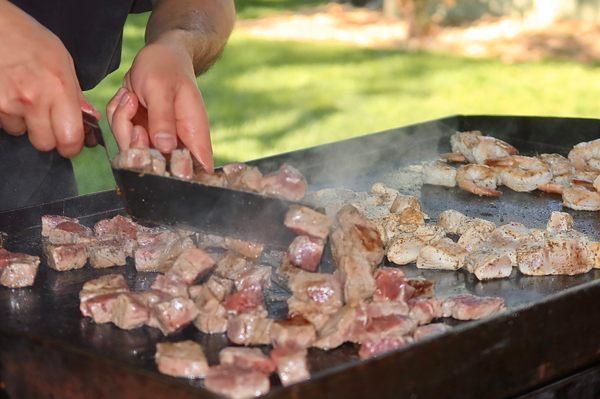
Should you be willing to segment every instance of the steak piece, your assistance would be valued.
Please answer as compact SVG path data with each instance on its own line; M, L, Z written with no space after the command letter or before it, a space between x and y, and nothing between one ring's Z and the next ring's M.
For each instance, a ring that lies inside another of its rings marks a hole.
M271 328L271 336L273 347L291 346L295 346L299 348L306 348L311 346L316 340L316 332L314 326L301 316L296 316L289 319L276 321L273 324Z
M133 256L134 251L137 246L137 240L138 230L142 228L139 226L129 218L121 215L117 215L110 219L105 219L98 222L94 225L94 231L98 239L102 241L115 239L120 242L120 245L124 247L124 250L127 256Z
M364 259L347 256L343 256L339 261L337 273L339 274L342 283L345 303L351 305L357 305L362 301L372 296L376 289L376 284L373 276L371 267Z
M227 323L227 336L231 342L240 345L266 345L271 343L270 331L271 331L273 320L266 318L266 312L262 311L251 313L242 313L238 315L230 317Z
M386 255L390 261L398 265L403 265L417 261L420 249L429 243L437 241L445 237L446 233L444 229L439 226L432 224L418 226L413 232L396 234L392 240L388 242Z
M373 297L374 301L406 301L414 296L415 290L408 282L403 272L397 268L387 267L381 267L375 270L374 276L376 287Z
M96 296L112 293L128 292L129 290L125 279L122 274L108 274L85 282L79 294L80 301L84 302Z
M271 279L272 267L268 266L251 266L242 273L239 278L234 281L235 286L238 291L254 286L262 287L260 288L264 289L271 286Z
M1 285L11 288L21 288L34 285L34 283L40 261L39 257L20 253L12 253L5 249L0 248L0 285Z
M500 312L505 310L504 300L502 298L492 297L479 297L468 294L462 294L447 298L442 304L442 317L451 317L458 320L477 320Z
M84 244L74 244L56 245L45 243L44 246L44 252L48 267L58 271L64 271L83 268L88 260L88 247Z
M104 268L116 266L122 266L126 265L126 259L129 253L124 245L123 241L117 238L94 242L88 249L90 262L90 263L93 268Z
M243 257L239 256L233 252L229 251L217 263L214 273L216 275L234 281L238 280L252 265Z
M282 164L280 168L277 172L266 175L262 180L262 188L261 192L266 195L280 197L292 201L297 201L303 198L306 193L308 185L306 180L302 174L295 168L287 164Z
M223 333L227 331L227 311L221 302L228 291L231 292L233 284L230 280L222 279L223 280L230 283L229 289L217 282L210 283L211 279L221 279L220 278L212 276L207 283L199 286L190 287L189 291L194 301L196 306L199 310L199 314L194 321L194 325L201 331L206 334ZM215 290L211 286L219 287Z
M263 372L230 365L221 365L210 368L205 379L204 384L207 389L223 396L236 399L251 398L266 394L270 388L269 378Z
M469 226L463 233L459 239L458 244L464 247L469 252L476 250L489 239L492 233L496 228L495 223L480 219L473 219L469 224Z
M192 378L202 378L207 375L209 368L208 364L201 345L193 341L187 340L186 341L157 343L156 350L155 359L159 372L175 377Z
M555 234L572 230L574 227L574 222L573 217L569 214L565 212L557 212L553 211L551 214L549 221L548 219L546 230L551 233Z
M171 297L189 298L188 290L188 286L183 282L167 276L159 274L156 277L152 285L151 284L151 289L164 293Z
M192 158L188 149L176 149L171 152L170 165L170 171L172 175L178 178L185 180L191 180L194 174L193 166L193 162Z
M446 231L451 234L462 235L467 228L469 223L472 219L458 211L454 210L448 210L441 212L438 216L438 225L442 227Z
M254 260L259 259L262 254L264 248L263 244L257 242L253 242L245 241L228 237L224 237L224 247L245 257Z
M408 300L408 304L410 308L410 312L409 314L412 319L416 321L419 325L428 324L435 318L441 317L442 313L441 305L438 299L434 298L429 298L419 297Z
M41 219L42 227L41 232L42 236L47 238L52 230L56 228L60 223L67 222L78 223L77 219L64 216L56 215L43 215Z
M284 219L284 225L299 235L306 235L323 240L327 238L332 222L328 216L307 207L298 205L291 205Z
M406 335L410 334L417 328L417 322L410 317L402 315L391 315L374 318L370 318L367 323L363 335L357 338L360 343L368 341L377 341L384 337L401 338Z
M442 334L451 329L451 326L441 323L434 323L420 326L415 330L413 334L413 338L415 341L427 338L428 337Z
M199 311L192 300L185 298L172 298L172 299L160 302L154 305L151 309L150 319L148 324L153 327L159 328L164 335L167 335L177 331L189 324L198 316Z
M468 254L465 259L465 269L476 276L480 280L485 280L510 277L513 267L513 263L509 254L501 248L494 248L496 247L487 248L483 247L473 251Z
M376 318L393 315L409 315L410 309L408 304L401 300L399 301L375 301L362 305L366 314L368 318Z
M119 328L128 330L140 327L149 322L149 312L147 307L137 295L130 293L119 293L111 307L111 321Z
M325 350L329 350L339 346L346 342L358 342L364 333L368 319L365 311L359 307L344 306L329 318L323 326L318 332L318 340L312 345Z
M149 150L151 161L149 169L147 172L158 175L162 176L166 174L166 160L164 156L156 149L150 148Z
M315 325L315 329L320 329L325 323L330 315L334 314L342 305L342 289L339 279L335 276L330 274L314 273L300 271L289 278L288 285L293 294L287 301L290 316L300 315Z
M291 264L307 271L313 272L317 271L324 250L325 242L319 238L314 238L307 235L299 235L293 240L288 249L288 258Z
M310 374L308 370L307 359L307 351L305 348L289 347L285 346L283 347L276 347L271 351L270 355L276 365L278 374L282 385L287 386L299 382L307 380L310 378Z
M268 376L275 371L276 367L273 361L258 348L232 347L223 348L219 353L219 360L221 365L231 365L245 369L256 370Z
M125 169L132 169L142 171L150 171L152 164L152 159L148 148L128 148L130 149L123 150L118 153L113 160L113 164L116 168Z
M261 287L257 285L251 285L231 294L223 300L223 305L229 314L237 315L243 313L259 311L264 310L264 295Z
M420 248L416 263L417 268L424 269L453 270L457 270L463 267L465 258L467 254L466 249L449 238L442 238L440 240L428 243Z
M237 190L242 190L254 192L260 192L263 187L263 176L257 167L248 166L242 163L231 163L223 166L223 170L227 183L227 187Z
M383 337L381 338L377 338L369 339L362 343L359 350L359 357L362 359L366 359L384 354L404 347L411 343L410 339L406 337Z
M113 292L94 296L84 301L80 301L80 310L83 316L92 318L97 324L112 322L113 314L113 309L117 299L121 293Z
M230 280L225 278L219 277L213 274L204 284L192 286L188 288L190 298L195 299L204 294L206 290L219 301L223 301L233 290L234 286L234 282Z
M180 281L188 285L193 283L198 278L209 272L215 264L214 260L205 252L202 250L194 247L190 247L183 250L183 251L177 258L170 269L165 274L167 278L176 281Z
M410 286L415 290L412 294L411 298L422 297L433 297L435 293L435 285L433 281L418 277L416 278L409 278L406 280L409 286Z
M195 172L193 180L197 182L208 186L221 187L227 187L227 181L223 172L221 171L215 171L212 173L207 172L203 170L199 170Z
M183 237L172 231L163 231L147 233L137 238L139 245L134 254L136 271L166 271L170 269L174 261L185 249L193 247L193 243L189 237Z
M92 242L94 238L92 230L76 221L64 221L54 226L56 227L50 229L47 238L50 243L55 245L70 244L79 244L77 243L86 244Z

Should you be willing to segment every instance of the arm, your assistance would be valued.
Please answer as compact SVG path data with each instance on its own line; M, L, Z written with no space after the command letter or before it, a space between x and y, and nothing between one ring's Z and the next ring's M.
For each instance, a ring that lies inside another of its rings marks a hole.
M144 146L151 145L164 153L169 153L177 147L178 140L184 144L205 169L212 170L213 163L208 120L201 94L196 85L195 75L208 69L220 54L233 27L235 11L232 0L157 0L146 30L146 45L138 54L124 81L125 90L121 90L108 105L107 112L112 129L121 150L133 146ZM138 112L138 102L147 109L147 124L137 124L135 116Z

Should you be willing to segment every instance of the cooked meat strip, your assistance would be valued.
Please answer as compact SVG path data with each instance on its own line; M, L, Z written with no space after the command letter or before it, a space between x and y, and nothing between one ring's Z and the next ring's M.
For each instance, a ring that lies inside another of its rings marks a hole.
M430 323L433 319L441 316L441 305L438 299L434 298L429 298L419 297L408 300L408 304L410 308L410 317L414 320L420 325L426 324Z
M227 292L231 292L233 284L230 280L222 279L232 284L228 289L217 282L210 283L211 279L219 279L217 277L212 276L207 283L199 286L190 287L190 295L194 300L195 305L199 309L199 313L194 321L194 325L201 331L206 334L223 333L227 331L227 311L221 302Z
M42 236L47 238L52 230L56 228L60 223L67 222L78 223L77 219L64 216L56 215L43 215L41 219L42 227L41 232Z
M231 163L223 166L223 170L227 183L227 187L238 190L244 190L254 192L260 192L263 187L263 176L258 168L240 163Z
M51 227L47 237L49 242L55 245L85 243L90 243L94 240L92 229L82 225L78 222L70 221L63 221L52 228Z
M362 359L366 359L387 353L401 348L411 343L411 340L407 337L388 337L376 338L377 337L367 340L361 344L358 355Z
M316 332L314 326L301 316L294 316L289 319L276 321L273 324L270 331L273 347L284 346L296 346L302 348L306 348L312 345L316 339Z
M288 258L291 264L302 269L312 272L317 271L324 249L325 243L322 239L313 237L306 235L299 235L293 240L288 249Z
M285 386L310 379L310 372L308 371L307 358L307 351L305 348L289 347L276 347L271 351L270 355L276 365L278 373L281 383Z
M44 243L44 252L48 267L58 271L63 271L83 268L88 261L88 247L84 244L75 244L55 245L48 243Z
M271 279L272 267L268 266L251 266L242 273L239 278L234 281L235 286L238 291L248 287L255 286L261 287L263 289L267 288L271 286Z
M13 253L0 247L0 285L1 285L11 288L21 288L34 285L34 283L40 261L39 257L20 253Z
M302 174L295 168L287 164L282 164L278 171L267 175L262 179L262 194L279 197L293 201L297 201L303 198L306 193L308 185L306 180Z
M342 290L339 279L332 274L312 273L300 271L289 278L288 285L293 294L288 300L288 307L290 316L300 315L312 323L318 330L325 323L330 315L335 313L342 305Z
M219 352L219 360L221 365L231 365L246 369L256 370L268 376L275 371L276 367L272 359L264 354L259 348L233 347L226 347Z
M364 259L347 256L343 256L339 261L337 270L343 289L345 303L351 305L355 305L372 296L376 289L376 284L372 272L371 266Z
M437 241L431 242L421 247L418 254L416 266L421 269L457 270L463 266L465 257L467 255L467 251L460 245L448 238L445 237Z
M442 334L451 329L451 326L441 323L431 323L431 324L419 326L413 333L413 338L415 341L423 339L428 337L437 335Z
M107 239L109 240L97 241L88 247L90 265L94 268L104 268L116 266L122 266L126 265L126 259L129 254L124 246L122 241L118 239Z
M193 243L189 237L182 237L176 232L164 230L141 235L138 239L139 246L134 253L136 270L141 271L166 271L170 269L174 261L185 249L193 247Z
M118 327L122 329L132 329L140 327L147 323L149 319L149 310L139 297L132 293L120 293L112 305L111 314L111 321Z
M264 249L264 245L257 242L253 242L245 241L228 237L224 237L224 247L241 255L247 258L255 260L260 258Z
M228 312L235 315L243 313L258 311L264 310L264 295L261 286L257 285L251 285L242 289L227 296L223 302L223 305Z
M186 180L190 180L193 176L194 172L193 167L193 162L192 157L188 149L176 149L171 152L170 165L170 171L172 175L178 178Z
M148 148L130 148L121 151L115 156L112 162L114 167L122 169L132 169L142 171L150 171L152 166L152 158Z
M331 244L333 257L337 265L343 256L349 256L364 259L373 267L381 263L384 255L383 243L379 233L375 224L366 218L352 205L345 205L338 213L336 217L338 225L331 236Z
M415 289L411 286L408 283L403 272L397 268L387 267L381 267L376 270L374 275L375 277L376 289L373 296L375 301L406 301L414 295Z
M240 256L230 251L218 261L214 273L215 275L235 281L239 279L252 265L243 257Z
M201 345L193 341L188 340L186 341L157 343L156 350L155 359L159 372L176 377L193 378L202 378L207 375L209 368L208 364Z
M256 370L246 369L232 365L220 365L210 368L205 379L204 384L207 389L211 391L229 398L240 399L256 397L267 393L270 388L269 378L263 373Z
M151 289L165 293L172 297L178 297L187 298L189 297L187 284L174 278L170 278L166 275L159 274L156 277L152 285L151 284Z
M285 216L284 225L299 235L306 235L324 240L326 239L332 222L328 216L307 207L298 205L291 205Z
M508 252L502 249L498 249L493 247L481 247L480 249L474 250L467 255L465 259L465 269L476 276L480 280L485 280L509 277L512 271L513 263Z
M502 298L492 297L479 297L468 294L455 295L444 300L442 304L442 317L451 317L458 320L474 320L483 318L500 312L506 309Z
M558 233L570 231L574 228L574 222L573 217L569 214L565 212L557 212L553 211L547 224L546 230L551 233L557 234Z
M194 247L190 247L183 250L183 251L177 258L170 269L165 274L167 277L175 281L180 281L188 285L193 283L198 278L209 272L215 264L214 260L205 252L202 250Z
M335 348L346 342L358 342L364 333L368 319L367 314L363 308L357 307L344 306L334 313L318 331L318 337L313 346L326 350Z
M159 328L164 335L170 334L184 327L189 324L198 316L199 311L192 300L184 298L172 298L172 299L160 302L154 305L151 310L149 325L153 327Z
M392 262L398 265L405 265L416 261L418 257L421 248L430 242L439 240L445 236L445 231L437 225L430 224L421 226L411 233L404 233L396 235L392 241L388 243L386 254L388 259Z
M227 336L231 342L240 345L268 345L271 341L270 332L273 322L273 320L266 318L266 312L262 311L252 313L242 313L238 315L230 317L227 323Z
M79 296L82 303L95 296L113 293L128 292L129 288L123 275L121 274L107 274L105 275L85 282L79 294Z

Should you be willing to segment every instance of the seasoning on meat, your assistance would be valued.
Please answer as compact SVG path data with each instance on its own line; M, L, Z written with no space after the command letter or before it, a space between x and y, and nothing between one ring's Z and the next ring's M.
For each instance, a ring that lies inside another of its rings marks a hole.
M383 261L384 252L383 243L376 225L367 219L352 205L345 205L338 213L336 217L338 224L331 236L331 245L333 257L337 265L343 256L349 256L362 258L368 262L372 268Z
M513 269L511 258L507 252L501 249L490 247L481 247L480 249L474 250L467 255L465 259L465 269L476 276L480 280L485 280L509 277Z
M324 240L326 239L332 222L329 217L308 207L297 205L291 205L285 216L284 225L299 235L305 235Z
M43 237L47 238L52 230L56 228L60 223L67 222L78 223L77 219L64 216L56 215L43 215L41 219L42 227L41 233Z
M492 297L479 297L468 294L455 295L444 300L442 304L442 317L451 317L458 320L477 320L500 312L506 309L502 298Z
M214 273L216 275L234 281L238 280L252 265L244 258L230 251L218 261Z
M101 220L94 225L94 232L100 241L111 240L116 240L120 243L127 256L132 256L137 244L138 229L142 228L129 218L121 215L117 215L110 219L105 219Z
M337 277L330 274L318 273L312 273L300 271L289 278L288 285L293 294L288 300L288 307L290 316L301 315L319 329L324 325L330 315L334 314L342 305L342 290L340 282Z
M49 229L47 238L50 243L55 245L70 244L76 244L80 243L82 244L89 243L94 239L92 230L76 221L72 221L64 221Z
M270 331L273 347L287 346L296 346L302 348L310 347L316 341L316 332L314 326L301 316L295 316L285 320L274 321Z
M48 267L58 271L64 271L83 268L87 262L88 258L88 247L84 244L74 244L56 245L45 243L44 246L44 252Z
M122 266L126 265L126 259L128 255L126 248L121 240L115 238L101 241L97 241L88 247L90 265L94 268L104 268L116 266Z
M202 250L194 247L190 247L183 250L183 251L177 258L170 269L165 273L166 277L174 280L183 282L185 284L191 284L198 278L209 272L215 264L214 260L205 252Z
M162 373L176 377L193 378L202 378L207 375L209 368L208 364L201 345L188 339L187 341L157 343L156 350L155 359L158 369Z
M270 388L269 378L263 373L257 370L247 369L233 365L218 365L210 368L206 376L204 384L207 389L218 394L234 399L253 398L267 393Z
M467 254L466 249L448 238L445 237L441 239L427 244L420 248L416 263L417 268L424 269L455 270L459 269L464 265L464 261Z
M170 269L175 260L185 249L193 247L193 243L189 237L181 237L178 233L167 230L160 230L162 231L150 232L137 238L139 245L134 254L136 270L141 271L165 271Z
M270 355L276 365L278 373L281 383L285 386L310 379L310 374L307 363L307 350L303 348L285 346L283 347L276 347L272 350Z
M371 266L364 259L347 256L344 256L339 260L337 274L338 272L343 289L345 303L351 305L355 305L372 296L376 289L376 284L372 272Z
M193 168L193 162L192 158L188 149L176 149L171 152L170 165L170 171L172 175L178 178L186 180L190 180L193 176L194 171Z
M234 347L226 347L219 352L219 360L221 365L234 365L234 366L246 369L256 370L268 376L275 371L276 367L273 361L258 348Z
M0 285L1 285L11 288L21 288L34 285L34 283L40 261L39 257L20 253L13 253L3 248L0 248Z
M546 228L547 231L555 234L572 230L574 226L574 222L573 218L570 214L563 212L552 212Z
M318 269L324 249L325 243L322 239L313 237L306 235L299 235L293 240L288 249L288 258L291 264L307 271L314 272Z

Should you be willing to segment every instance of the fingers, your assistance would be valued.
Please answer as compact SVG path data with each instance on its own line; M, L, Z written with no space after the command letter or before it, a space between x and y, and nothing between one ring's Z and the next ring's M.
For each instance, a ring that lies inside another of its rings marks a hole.
M29 140L35 148L41 151L50 151L56 147L56 142L55 137L52 133L52 127L50 121L49 107L44 104L39 104L36 108L32 108L25 116L25 121L28 131Z
M199 91L195 86L189 85L185 85L180 88L175 99L175 112L177 133L182 142L190 151L196 159L207 171L212 172L214 167L209 125L208 118L203 100Z
M83 122L81 112L81 106L79 100L75 95L69 96L66 91L65 94L56 98L50 109L50 117L52 129L55 137L57 150L64 157L70 158L76 156L81 151L84 141L84 137Z
M135 133L141 134L140 129L134 130L134 126L132 119L136 113L139 103L136 95L126 90L121 96L115 110L106 112L112 115L109 116L110 125L120 150L125 150L129 148ZM137 138L136 144L143 139Z
M123 87L121 87L108 103L106 108L107 118L110 125L112 126L112 124L113 116L118 105L122 97L127 91L128 90Z
M171 89L164 89L161 91L157 91L151 96L146 96L146 102L148 114L148 130L150 141L154 147L163 153L169 153L177 147L177 138L175 120L174 106L175 92Z
M149 148L150 143L147 131L145 128L139 125L134 125L133 130L132 137L130 145L133 148Z
M25 121L22 117L13 115L5 114L7 113L0 112L0 127L7 133L14 136L18 136L22 135L26 132L26 128Z

